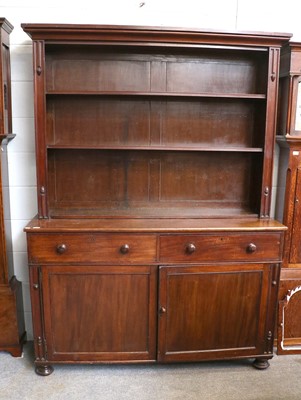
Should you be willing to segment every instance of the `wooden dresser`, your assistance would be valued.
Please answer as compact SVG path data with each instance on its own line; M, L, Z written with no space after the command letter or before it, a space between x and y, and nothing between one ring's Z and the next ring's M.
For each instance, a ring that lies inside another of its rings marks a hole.
M278 354L288 354L301 353L301 248L300 244L301 234L301 211L300 207L301 197L301 43L291 42L283 50L281 55L280 80L279 113L277 133L277 141L280 147L279 170L278 186L279 186L276 217L288 227L285 237L283 268L281 272L279 295L278 337Z
M14 27L5 19L0 17L0 121L0 140L1 146L0 151L0 351L8 351L14 356L20 356L22 353L22 346L26 338L23 309L22 288L21 284L14 275L12 262L8 262L12 259L12 244L10 220L9 188L8 179L7 144L15 135L12 134L11 91L10 62L10 56L9 35Z
M273 353L273 337L284 230L284 225L270 219L270 209L280 47L289 40L290 34L229 33L149 27L30 24L22 24L23 29L33 38L34 60L35 108L39 215L26 226L28 249L34 332L36 373L43 375L51 374L55 363L166 362L242 358L255 358L256 368L266 368Z

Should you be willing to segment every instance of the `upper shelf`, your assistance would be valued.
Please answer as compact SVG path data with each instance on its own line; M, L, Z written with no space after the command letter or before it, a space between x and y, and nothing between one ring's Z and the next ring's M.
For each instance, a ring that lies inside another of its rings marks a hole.
M114 97L119 96L137 96L154 97L191 98L213 98L236 99L250 99L259 100L266 99L266 94L259 94L251 93L253 94L243 93L210 93L206 92L202 93L195 93L173 92L152 92L118 91L88 91L63 91L49 90L45 93L48 95L77 95L84 96L82 95L101 96L110 96Z
M252 147L232 146L227 147L203 145L204 146L188 146L190 145L174 146L171 145L167 146L152 145L146 146L141 146L109 145L104 145L100 146L94 145L73 145L48 145L47 148L50 149L64 149L73 150L81 149L90 150L110 150L127 151L125 150L134 151L138 150L153 151L170 151L177 152L175 151L200 152L234 152L257 153L263 153L263 148Z

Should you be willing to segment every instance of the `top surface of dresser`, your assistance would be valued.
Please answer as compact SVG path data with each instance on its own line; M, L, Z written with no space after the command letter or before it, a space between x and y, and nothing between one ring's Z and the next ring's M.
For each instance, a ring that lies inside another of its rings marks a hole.
M138 219L140 218L130 219L126 218L122 219L117 218L89 219L41 219L35 218L26 225L25 231L29 233L40 232L129 232L179 233L200 232L227 232L282 231L286 230L286 227L277 221L269 219L204 219L203 218L197 219L158 219L154 218L146 219Z

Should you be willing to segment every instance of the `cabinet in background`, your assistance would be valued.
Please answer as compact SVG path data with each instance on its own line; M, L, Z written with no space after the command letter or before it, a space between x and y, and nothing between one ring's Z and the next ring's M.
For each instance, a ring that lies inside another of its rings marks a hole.
M301 249L300 245L301 233L300 213L301 189L301 43L291 42L283 50L281 57L281 65L278 128L277 133L277 141L280 147L277 211L277 218L288 227L285 237L283 268L281 272L279 295L278 336L278 354L301 353L301 322L300 315L301 297Z
M0 121L0 145L1 143L0 166L0 351L8 351L14 356L20 356L22 353L22 347L26 337L23 309L22 288L21 282L18 281L14 275L12 260L12 248L11 237L10 214L8 172L7 157L7 144L14 136L12 133L11 96L10 55L9 35L14 27L5 19L0 17Z

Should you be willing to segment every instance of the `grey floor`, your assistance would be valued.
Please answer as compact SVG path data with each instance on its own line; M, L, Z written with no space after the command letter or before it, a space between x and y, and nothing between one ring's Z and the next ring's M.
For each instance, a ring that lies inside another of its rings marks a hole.
M7 400L13 399L20 400L57 400L72 399L130 400L192 400L196 399L249 400L301 400L301 355L287 356L275 356L271 361L271 365L267 370L261 371L254 369L251 365L251 360L224 362L212 362L188 364L158 365L117 365L113 366L101 365L66 365L56 366L53 374L47 377L38 376L34 373L32 343L28 343L25 347L23 358L15 358L4 352L0 352L0 399Z

